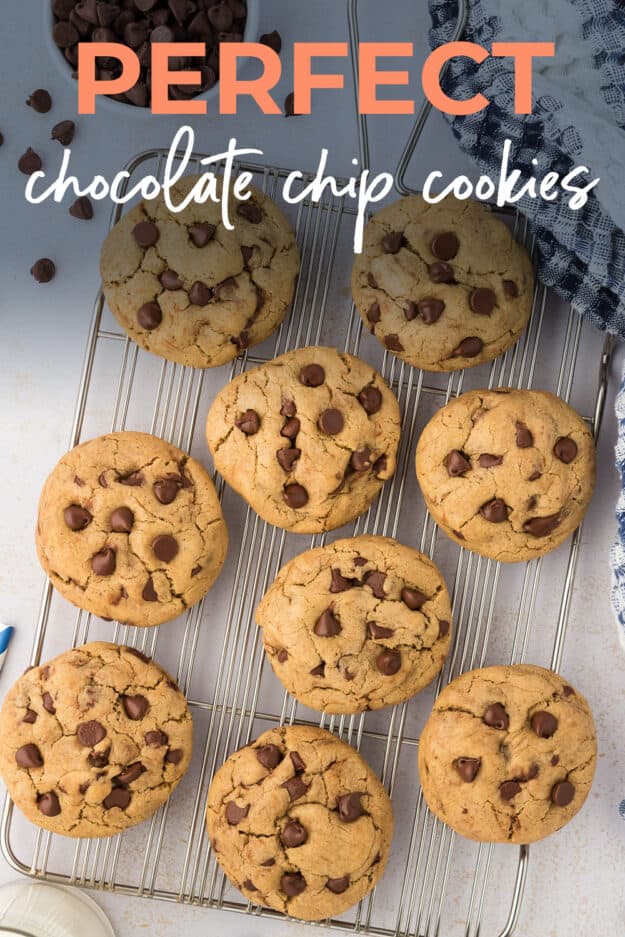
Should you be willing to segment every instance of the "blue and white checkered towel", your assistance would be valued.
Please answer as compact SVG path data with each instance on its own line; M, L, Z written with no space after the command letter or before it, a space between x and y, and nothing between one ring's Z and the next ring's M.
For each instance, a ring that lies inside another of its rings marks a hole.
M514 115L514 74L511 59L489 58L479 65L465 58L453 60L445 78L444 91L460 99L482 92L492 101L488 109L473 115L447 118L462 149L471 156L481 171L497 178L505 139L512 140L511 163L525 179L555 170L561 174L578 165L588 166L592 177L602 179L584 208L574 212L563 199L552 202L525 197L518 205L530 221L536 239L541 280L574 305L596 326L625 338L625 185L622 178L625 148L625 6L618 0L523 0L522 4L507 0L469 0L469 23L465 38L488 48L493 41L555 41L556 56L533 61L535 106L532 116ZM617 506L618 538L612 552L613 603L625 644L625 375L616 405L620 431L615 455L622 480L622 492ZM458 0L430 0L432 48L452 39L458 16Z

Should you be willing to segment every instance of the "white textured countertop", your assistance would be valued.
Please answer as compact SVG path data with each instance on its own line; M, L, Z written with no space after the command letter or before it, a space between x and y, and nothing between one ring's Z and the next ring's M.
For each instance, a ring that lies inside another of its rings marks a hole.
M6 142L0 151L3 216L0 288L0 395L4 444L0 449L3 545L0 554L0 618L18 628L0 682L2 696L28 663L43 580L34 549L33 534L39 489L51 468L66 448L97 278L98 254L109 216L108 206L96 205L96 217L90 224L68 218L66 206L28 206L23 199L24 178L16 170L17 159L28 145L38 149L50 167L60 160L60 146L47 140L52 123L75 115L75 90L51 62L43 39L43 1L4 5L0 124ZM600 753L596 782L585 810L566 830L532 849L525 902L517 932L524 937L566 937L593 932L618 937L625 934L625 891L623 887L625 820L619 816L619 802L625 798L625 756L623 750L623 715L625 711L625 663L610 610L608 552L614 531L613 510L617 490L612 451L614 434L613 395L622 355L616 355L600 448L598 489L586 524L561 671L590 698L596 716ZM330 169L347 174L357 150L355 133L350 130L351 101L349 89L341 98L322 98L314 116L304 121L262 118L248 110L240 118L193 120L201 149L216 152L235 134L242 145L262 147L269 163L306 169L315 168L321 145L330 146ZM120 937L146 932L166 937L224 933L278 937L309 933L305 926L114 895L95 894ZM96 118L79 118L72 164L88 179L98 171L109 177L135 153L150 146L167 146L179 124L177 119L118 117L105 109ZM294 5L281 0L262 0L261 31L280 30L287 48L295 39L324 40L347 37L343 5L327 0L297 5L297 24L292 15ZM427 19L423 11L415 24L409 0L379 5L363 1L363 39L413 39L422 49ZM452 175L466 167L441 116L433 115L419 159L419 176L437 165ZM409 119L381 118L371 127L375 168L393 170L408 132ZM38 286L27 272L39 256L52 256L58 267L57 279L48 286ZM37 115L21 103L36 86L50 89L55 106L50 116ZM0 857L0 885L16 875ZM481 935L496 937L495 923L486 918ZM501 906L508 907L509 891L502 888ZM292 89L287 73L281 97ZM496 869L490 887L497 887Z

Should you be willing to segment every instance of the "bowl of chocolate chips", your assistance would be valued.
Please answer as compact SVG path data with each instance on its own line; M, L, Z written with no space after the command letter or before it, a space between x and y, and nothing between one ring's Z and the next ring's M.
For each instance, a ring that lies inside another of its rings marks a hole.
M219 45L226 42L258 41L258 0L49 0L45 7L48 34L53 56L67 77L75 77L78 60L78 44L84 42L101 42L122 43L135 51L141 65L140 77L134 87L121 94L99 99L106 107L109 103L118 111L120 106L141 108L149 112L151 100L151 44L162 42L200 42L205 44L205 55L201 58L170 58L171 71L192 71L201 73L201 85L182 84L170 86L170 99L206 98L218 97L219 65ZM98 79L113 80L121 75L121 64L116 58L98 58Z

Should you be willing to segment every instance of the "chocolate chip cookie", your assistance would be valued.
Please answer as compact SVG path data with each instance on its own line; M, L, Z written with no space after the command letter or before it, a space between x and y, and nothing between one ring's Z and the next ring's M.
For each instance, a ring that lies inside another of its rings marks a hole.
M352 277L353 298L365 325L387 349L411 365L430 371L449 371L474 366L497 357L518 340L529 320L533 301L534 277L531 262L526 251L514 240L508 228L484 204L449 197L436 205L427 204L420 196L408 196L384 208L375 215L365 229L363 253L356 257Z
M393 833L393 817L390 799L377 777L356 750L323 729L295 725L277 728L263 734L256 741L231 755L215 776L208 792L207 825L213 849L225 873L250 901L304 920L319 920L340 915L370 892L384 872Z
M486 557L506 562L528 561L558 547L580 525L593 493L595 477L595 451L592 433L580 416L561 399L547 392L503 389L471 391L457 398L435 414L425 428L417 445L416 472L428 508L445 533L459 544Z
M134 432L121 432L99 437L74 448L61 459L45 483L40 501L36 540L40 561L57 591L74 604L101 617L137 626L153 626L170 620L200 600L211 587L223 566L228 542L227 530L212 480L200 464L175 447L151 435Z
M419 771L424 797L433 813L463 836L481 842L532 843L560 829L578 813L587 797L595 773L596 741L592 716L585 698L554 672L530 665L488 667L461 675L441 692L421 736L419 747Z
M338 528L365 511L394 472L400 428L399 403L380 375L369 365L355 357L332 348L308 347L290 352L266 364L241 374L218 394L207 416L207 440L218 471L266 522L298 533L314 533Z
M446 586L436 565L416 550L385 537L363 536L338 541L299 555L284 566L257 609L256 620L262 628L264 646L275 673L289 691L306 706L330 713L352 713L394 705L412 696L431 682L443 665L450 643L451 606Z
M97 641L65 652L47 663L24 672L6 696L0 714L0 773L14 802L30 821L52 832L72 837L106 837L149 818L168 798L188 769L192 751L192 719L184 697L169 675L161 667L134 649Z
M222 221L221 205L209 200L201 204L192 202L178 214L169 211L162 196L141 202L121 219L110 232L102 248L101 269L103 288L109 307L121 326L140 346L170 360L200 368L219 366L236 357L241 351L266 339L281 323L292 300L299 267L299 253L292 228L276 204L252 186L250 199L243 202L229 196L228 211L235 230L228 230ZM180 206L200 177L188 176L172 187L172 202Z

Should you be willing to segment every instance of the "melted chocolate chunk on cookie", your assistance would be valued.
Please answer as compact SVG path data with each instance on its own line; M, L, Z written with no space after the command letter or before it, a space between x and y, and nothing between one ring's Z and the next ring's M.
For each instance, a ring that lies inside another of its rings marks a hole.
M431 325L437 322L445 309L445 302L439 299L433 298L427 298L417 303L416 308L421 319L427 325Z
M174 501L183 485L181 476L170 473L167 477L159 479L153 484L153 489L155 496L159 502L164 505L168 505Z
M391 649L384 649L376 658L376 665L379 672L385 676L394 676L401 668L401 655L399 651Z
M105 809L110 810L114 808L118 808L124 810L129 806L132 798L131 792L125 788L121 787L114 787L106 798L102 802Z
M277 450L276 455L278 462L285 472L289 473L292 471L295 464L301 456L302 450L293 446L292 448L282 448Z
M113 780L120 786L126 786L132 783L148 770L141 762L136 762L125 767Z
M309 499L308 494L305 488L298 484L292 484L286 486L283 490L283 498L288 507L292 509L301 509L307 504Z
M488 706L483 715L483 722L488 726L500 730L507 730L509 726L509 717L503 705L499 703L495 703Z
M184 753L182 749L170 749L166 754L164 760L164 764L178 765L182 760L184 756Z
M36 722L37 718L37 714L33 709L27 708L24 716L22 720L23 723L32 724Z
M407 321L412 321L417 318L419 312L418 307L416 303L409 300L404 310L404 316Z
M399 339L398 335L394 333L384 336L384 343L386 348L391 351L395 352L400 353L404 351L404 347Z
M344 426L344 418L340 410L333 408L329 408L322 412L318 420L317 425L320 431L327 435L336 435L342 431Z
M182 281L176 272L170 269L167 269L161 274L159 279L162 287L167 291L176 291L183 288L183 283Z
M499 456L492 454L484 453L479 456L478 463L480 467L485 468L491 468L499 466L503 463L503 456Z
M424 593L417 589L406 587L401 589L401 601L411 610L419 610L426 601L428 597Z
M54 791L51 791L38 795L37 800L37 804L38 808L43 815L50 818L57 816L61 813L61 808L59 799L57 795Z
M324 678L325 676L325 668L326 664L323 660L320 664L315 667L309 672L311 676L318 676Z
M283 759L284 756L280 749L275 744L267 744L256 749L256 757L260 764L268 771L273 771Z
M284 874L281 878L280 885L281 889L287 897L297 897L306 889L307 885L305 878L300 872L290 872Z
M450 284L455 282L455 278L453 268L447 263L438 261L431 264L428 269L430 280L435 283L440 284Z
M188 293L190 303L199 307L204 307L208 305L213 298L214 294L213 290L204 283L200 281L195 281L192 285Z
M307 387L320 387L325 381L325 371L322 366L313 363L305 366L300 370L299 377L300 383Z
M558 527L561 522L561 513L548 516L532 518L523 523L523 530L533 536L539 538L547 536L553 532Z
M553 453L559 460L565 464L569 464L574 461L578 453L578 447L574 440L569 437L560 437L556 442L553 449Z
M337 797L337 808L340 819L344 822L351 823L358 819L364 812L361 802L362 793L358 792L351 792Z
M158 595L156 591L152 577L150 576L147 581L143 589L142 593L142 597L144 601L149 602L154 602L158 601Z
M472 358L478 356L481 352L484 346L483 341L478 337L467 337L456 347L452 353L451 357L461 357Z
M64 518L66 526L74 532L80 532L87 528L91 523L93 518L90 512L81 506L75 505L71 505L64 509Z
M296 848L304 844L308 838L308 834L304 826L296 820L290 820L281 833L281 841L286 848Z
M109 524L112 531L118 533L130 533L133 528L135 518L133 513L128 507L121 507L114 510L110 515Z
M157 328L162 322L162 312L158 302L152 301L144 304L137 310L137 320L140 327L148 331L151 331Z
M299 774L296 774L281 785L285 789L286 789L292 802L298 800L306 794L310 786L303 781Z
M479 512L484 519L491 523L500 523L505 522L508 518L508 507L503 500L499 498L495 498L481 506Z
M564 807L569 805L573 800L575 796L575 787L570 781L563 781L555 784L552 789L551 794L551 799L554 804L559 807Z
M246 818L250 809L249 804L242 806L237 805L234 801L231 801L226 804L225 813L226 819L229 825L235 826L239 824L242 820Z
M551 738L555 733L558 727L558 722L557 718L547 711L538 711L531 716L531 725L534 732L541 738Z
M156 558L162 562L169 563L176 557L179 551L179 545L176 539L170 535L159 535L152 543L152 550Z
M518 286L515 281L508 279L504 279L502 282L502 286L505 298L508 299L513 299L518 297L519 293Z
M333 613L332 605L326 609L316 621L313 629L315 634L322 637L333 637L340 633L342 629L340 623Z
M297 436L300 431L301 425L300 420L295 417L290 417L284 424L280 432L280 435L293 441Z
M374 302L369 308L367 312L367 319L373 326L380 322L381 316L381 312L380 307L378 302Z
M481 758L465 757L459 757L453 763L453 765L462 780L467 783L472 783L476 778L481 766Z
M469 298L469 304L472 311L479 315L490 316L496 307L497 304L495 292L489 288L477 288L472 291Z
M383 599L387 596L384 590L384 585L386 581L386 574L378 570L372 570L365 575L363 582L363 584L371 589L375 597L379 599Z
M433 255L441 261L448 261L454 259L458 252L460 244L458 238L454 232L442 232L434 237L431 243L431 250Z
M259 205L252 199L239 203L236 210L237 215L244 219L252 224L257 224L261 222L263 217L263 212Z
M288 653L286 649L282 649L278 651L277 655L277 659L280 663L284 663L288 658Z
M393 636L394 632L393 629L383 627L374 622L371 621L367 623L367 627L370 637L375 640L382 640Z
M376 414L381 409L383 400L381 390L371 385L362 389L358 395L358 400L365 411L369 416Z
M445 620L439 620L439 639L445 637L449 633L450 627L450 622Z
M503 782L499 787L499 793L502 800L507 801L511 800L519 794L522 789L520 784L514 780L509 780Z
M534 439L532 434L528 427L522 421L518 421L515 423L516 435L516 444L518 448L528 448L532 447L534 443Z
M167 734L161 730L152 730L144 734L145 744L151 747L159 747L167 745L169 740Z
M189 226L187 229L189 237L194 246L198 248L203 248L213 239L216 231L216 226L209 223L198 223Z
M259 431L260 425L260 418L257 412L252 409L248 409L240 416L235 420L235 425L240 431L246 435L254 435Z
M149 701L142 695L139 694L135 695L121 695L122 704L126 715L130 720L138 721L144 718L149 708Z
M117 482L128 487L141 487L144 482L144 476L142 472L138 471L134 471L125 475L117 477Z
M96 575L106 577L110 576L115 572L116 566L116 555L115 550L109 547L105 547L91 558L91 568Z
M350 467L356 472L368 471L371 467L372 464L371 459L371 451L368 447L362 450L353 452L350 458Z
M99 721L92 720L87 722L79 724L76 731L77 740L82 745L86 747L92 748L105 738L107 733L105 728Z
M110 751L110 747L101 752L91 752L87 758L88 763L93 767L98 768L105 768L109 763Z
M400 250L404 243L404 234L400 231L392 231L383 236L382 243L382 247L385 253L390 254L397 254Z
M292 751L294 752L290 752L290 758L294 769L297 774L300 774L304 772L306 768L306 766L303 760L297 751Z
M343 894L349 886L350 882L349 874L344 876L340 878L327 879L326 888L334 894Z
M43 758L39 749L35 744L29 743L17 749L15 756L15 760L18 766L28 770L42 767L44 763Z
M449 477L458 477L463 475L467 472L471 470L471 463L465 454L459 450L455 449L446 456L444 463L447 469Z

